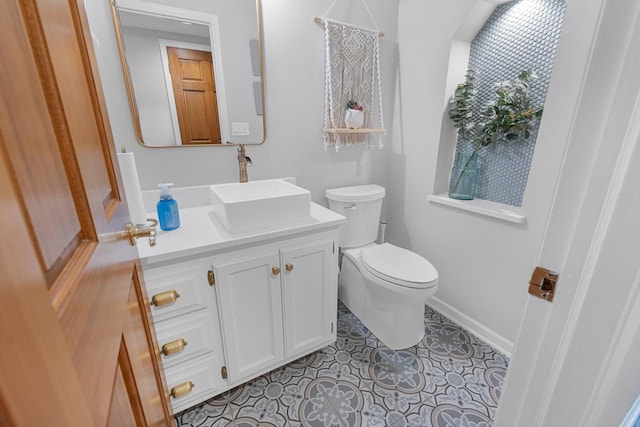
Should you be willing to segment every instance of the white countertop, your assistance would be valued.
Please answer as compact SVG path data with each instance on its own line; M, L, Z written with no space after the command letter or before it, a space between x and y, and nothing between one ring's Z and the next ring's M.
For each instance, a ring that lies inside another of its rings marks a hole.
M180 219L181 225L178 229L171 231L163 231L157 225L156 245L152 247L148 244L148 239L143 238L138 241L137 247L142 263L147 264L243 245L261 242L271 239L293 235L340 225L346 221L344 217L315 203L311 203L310 219L303 223L253 231L245 233L229 234L215 216L210 205L184 208L180 208ZM157 219L156 212L147 214L147 217Z

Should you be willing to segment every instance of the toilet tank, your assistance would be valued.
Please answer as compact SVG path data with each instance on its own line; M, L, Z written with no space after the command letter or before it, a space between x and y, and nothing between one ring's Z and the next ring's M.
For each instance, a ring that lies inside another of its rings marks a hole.
M331 189L326 190L325 195L329 202L330 209L346 217L347 221L340 228L340 247L347 248L362 246L376 241L377 237L383 199L385 195L385 189L379 185L364 185Z

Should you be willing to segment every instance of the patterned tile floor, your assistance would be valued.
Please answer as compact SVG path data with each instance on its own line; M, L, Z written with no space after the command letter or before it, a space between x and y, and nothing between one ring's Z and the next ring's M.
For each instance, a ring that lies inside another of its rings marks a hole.
M392 351L382 344L353 314L340 303L338 315L337 342L318 351L176 415L175 420L178 427L259 426L320 426L324 427L385 426L490 427L497 407L508 363L507 358L427 306L425 312L425 336L419 344L406 350Z

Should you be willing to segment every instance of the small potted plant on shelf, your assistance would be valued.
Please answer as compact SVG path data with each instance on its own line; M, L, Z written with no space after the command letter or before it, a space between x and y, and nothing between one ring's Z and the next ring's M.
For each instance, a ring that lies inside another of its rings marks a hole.
M345 119L345 124L346 128L351 129L360 129L364 123L364 119L363 106L358 104L355 100L352 99L347 102L346 106Z
M471 108L474 101L476 92L474 88L475 70L469 69L465 82L457 86L454 96L450 99L449 116L458 131L458 136L470 146L466 152L457 153L452 172L449 191L449 197L468 200L474 198L477 178L476 164L478 151L494 143L508 144L513 141L519 141L523 142L529 139L535 123L541 119L543 112L543 108L534 106L530 93L530 82L538 77L533 70L524 70L519 73L515 81L504 81L496 84L496 100L490 103L481 115L481 121L477 124L473 121Z

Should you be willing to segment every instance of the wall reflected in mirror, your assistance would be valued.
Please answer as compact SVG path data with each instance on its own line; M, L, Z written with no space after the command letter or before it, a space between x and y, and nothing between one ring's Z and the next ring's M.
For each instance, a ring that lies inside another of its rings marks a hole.
M208 145L217 146L241 143L248 144L261 144L265 138L265 123L260 17L259 0L187 0L178 2L174 0L116 0L113 11L125 79L137 138L143 145L151 147L171 147Z

